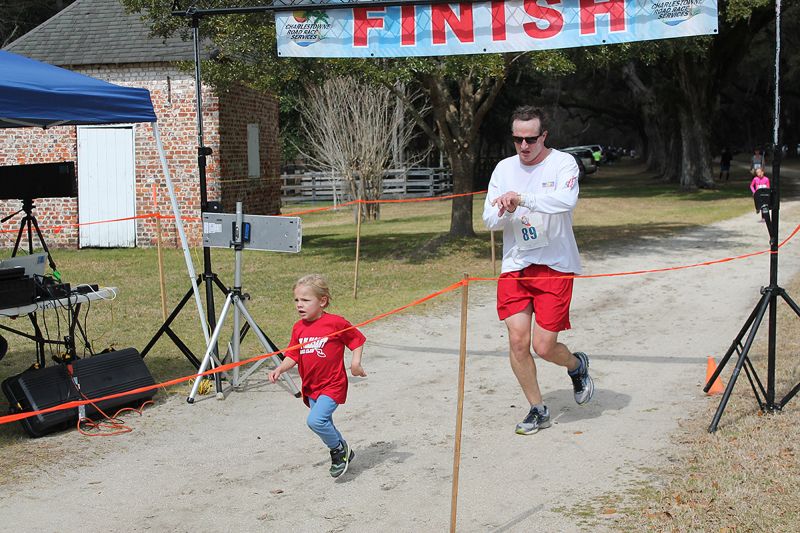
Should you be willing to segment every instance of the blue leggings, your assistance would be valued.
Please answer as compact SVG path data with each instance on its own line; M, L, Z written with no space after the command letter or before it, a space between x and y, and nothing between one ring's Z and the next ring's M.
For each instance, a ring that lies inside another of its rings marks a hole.
M317 434L328 447L332 449L338 447L340 442L344 443L343 437L333 424L332 417L333 413L338 406L336 402L326 395L321 395L315 400L308 398L310 410L307 420L307 424L310 429Z

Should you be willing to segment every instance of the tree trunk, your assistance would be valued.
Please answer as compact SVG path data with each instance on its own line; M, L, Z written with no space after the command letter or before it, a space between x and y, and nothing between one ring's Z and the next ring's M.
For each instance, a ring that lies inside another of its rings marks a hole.
M667 153L665 147L665 140L661 132L661 128L653 116L642 110L642 119L645 123L643 128L645 133L647 146L646 161L646 166L647 170L656 172L660 175L664 175L667 169Z
M434 141L447 156L452 170L454 194L472 193L480 145L480 128L486 115L492 107L505 81L505 75L497 77L481 77L471 72L465 74L455 87L448 85L444 73L433 73L420 75L419 81L429 96L433 112L433 117L439 133ZM472 214L473 206L473 197L469 195L453 199L449 234L454 237L475 237ZM511 61L506 57L506 73Z
M680 134L677 129L672 123L663 127L662 132L662 138L666 139L664 170L662 175L664 180L669 182L678 183L680 180L682 165L682 147ZM673 114L678 111L672 111Z
M658 99L653 88L645 83L639 76L634 62L628 62L622 69L623 78L639 109L642 125L642 129L645 136L644 145L648 151L642 154L646 157L647 169L661 174L665 173L667 157L665 149L665 140L662 135L661 107L658 103Z
M691 123L693 119L690 111L687 107L682 105L678 110L680 129L680 138L681 142L680 149L681 157L680 159L681 163L679 175L679 182L681 190L693 190L697 188L697 177L700 170L696 158L696 151L692 145L693 137Z
M453 194L464 194L472 191L474 181L477 159L477 146L472 145L462 149L453 146L447 153L453 176ZM475 237L473 226L473 196L469 195L452 199L450 235L456 237Z
M362 177L362 183L363 199L370 201L379 200L382 194L382 174L380 175L375 175ZM362 212L363 220L379 220L380 216L380 203L368 203L363 206Z
M678 109L682 151L682 171L680 177L680 185L682 189L708 188L715 186L711 166L712 157L708 142L710 127L710 114L708 109L710 82L706 58L696 59L683 52L676 57L675 70L681 91L677 94L680 99L676 102Z

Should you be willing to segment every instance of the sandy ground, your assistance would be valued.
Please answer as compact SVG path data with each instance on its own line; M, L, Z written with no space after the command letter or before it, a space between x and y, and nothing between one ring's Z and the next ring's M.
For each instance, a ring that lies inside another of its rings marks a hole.
M369 378L352 378L349 402L338 411L335 421L358 454L349 471L337 481L328 477L328 452L305 426L306 407L279 386L269 384L260 370L247 389L220 401L210 397L190 406L177 393L131 421L135 431L122 437L87 439L73 431L23 443L7 451L47 457L37 468L0 485L0 515L8 531L323 531L445 531L449 525L458 363L459 314L441 309L425 315L406 313L368 326L364 364ZM657 274L578 280L572 312L574 329L562 335L564 343L589 353L597 391L589 406L576 407L565 371L540 361L540 383L556 423L550 428L527 438L513 434L514 426L528 410L507 361L505 327L495 318L493 284L474 284L470 290L466 391L458 513L459 531L569 531L613 529L613 515L596 514L598 523L588 529L579 511L604 496L622 494L668 457L674 445L669 439L680 421L711 401L701 393L708 354L720 359L759 297L758 288L768 282L767 255L705 267ZM604 273L689 264L768 248L767 231L752 214L665 239L655 239L585 257L586 273ZM800 269L800 243L792 241L781 253L781 284ZM781 213L784 236L800 222L800 204L785 202Z

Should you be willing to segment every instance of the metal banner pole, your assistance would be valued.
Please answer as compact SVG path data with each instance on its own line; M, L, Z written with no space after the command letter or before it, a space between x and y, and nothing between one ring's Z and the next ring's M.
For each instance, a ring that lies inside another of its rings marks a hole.
M235 259L234 282L232 293L235 299L233 319L233 330L231 342L231 358L234 363L239 363L240 343L240 314L239 307L241 290L242 288L241 275L243 240L243 219L242 202L236 202L236 220L233 232L233 241L231 244L235 251ZM233 387L239 387L239 366L233 367L232 383Z
M158 124L153 122L153 129L160 158L167 185L175 221L184 255L185 260L200 319L202 329L206 343L208 346L209 336L208 325L204 317L204 310L197 283L197 278L190 252L187 238L185 233L181 216L181 212L177 201L174 188L159 132Z
M198 162L200 197L200 207L201 213L206 211L208 206L206 176L207 156L211 154L211 149L204 145L204 138L202 110L202 87L199 28L200 17L196 15L192 17L192 26L195 66L195 81L198 148ZM210 248L203 246L203 279L205 284L206 302L206 315L210 330L215 328L216 320L214 301L214 281L215 275L212 270ZM222 389L221 377L217 372L214 376L217 393L221 393ZM218 349L216 343L212 347L213 354L218 357Z

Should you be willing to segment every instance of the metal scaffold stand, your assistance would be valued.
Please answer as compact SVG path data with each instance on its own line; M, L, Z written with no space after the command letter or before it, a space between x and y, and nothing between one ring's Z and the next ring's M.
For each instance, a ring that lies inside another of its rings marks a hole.
M253 331L266 353L278 352L277 348L264 333L245 306L248 295L242 292L242 252L245 247L262 250L292 252L299 252L301 245L301 224L299 218L289 217L243 215L242 202L236 202L236 215L221 213L203 213L203 229L204 247L233 247L235 255L234 285L228 291L219 317L211 337L187 402L194 403L204 372L209 368L213 361L215 348L229 313L233 311L233 331L226 358L235 364L240 362L240 343L249 330ZM238 365L233 368L231 374L231 388L236 390L267 360L275 367L274 357L257 360L242 374ZM290 376L284 374L280 376L292 394L299 398L300 392ZM224 398L224 392L218 389L217 398ZM245 327L240 326L242 316L246 322Z

